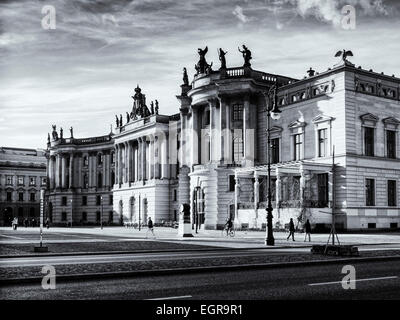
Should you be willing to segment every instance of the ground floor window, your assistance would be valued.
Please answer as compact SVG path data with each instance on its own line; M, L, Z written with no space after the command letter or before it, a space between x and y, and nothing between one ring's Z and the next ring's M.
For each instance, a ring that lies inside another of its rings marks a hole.
M66 212L62 212L61 219L63 221L67 221L67 213Z
M388 202L388 206L396 206L397 204L396 194L397 196L396 187L396 180L388 180L387 184Z
M375 206L375 180L373 179L366 179L365 187L366 199L366 206Z

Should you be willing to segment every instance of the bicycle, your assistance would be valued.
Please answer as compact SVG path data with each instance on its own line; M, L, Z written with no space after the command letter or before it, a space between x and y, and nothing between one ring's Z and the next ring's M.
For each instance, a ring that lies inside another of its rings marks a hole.
M235 231L232 227L227 233L227 229L226 226L223 230L222 228L222 236L229 237L227 236L234 237L235 235Z

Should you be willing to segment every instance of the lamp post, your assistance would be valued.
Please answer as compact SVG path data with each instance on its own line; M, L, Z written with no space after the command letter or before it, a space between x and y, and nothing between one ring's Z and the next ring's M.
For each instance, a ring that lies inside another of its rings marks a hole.
M267 245L273 246L275 242L273 235L272 221L273 217L272 213L273 211L271 198L271 141L270 137L271 123L271 118L274 120L279 120L281 111L278 109L277 100L277 81L265 95L267 100L267 150L267 169L268 175L267 179L268 183L268 202L266 212L267 210L267 232L265 242L266 246Z

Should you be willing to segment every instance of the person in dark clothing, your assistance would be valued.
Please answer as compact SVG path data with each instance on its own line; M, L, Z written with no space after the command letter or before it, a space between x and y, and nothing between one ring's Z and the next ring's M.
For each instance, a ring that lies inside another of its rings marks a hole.
M46 228L49 229L50 223L48 218L47 217L45 224Z
M295 229L293 220L291 217L289 225L289 234L287 238L288 241L290 237L291 236L292 236L292 240L295 241L294 237L294 233Z
M311 239L311 225L308 219L307 220L304 226L305 232L305 238L304 240L305 242L308 234L309 240L310 243Z
M229 218L226 223L224 229L226 230L226 234L228 235L230 231L231 231L233 226L232 220L233 219Z
M152 221L151 218L152 217L149 217L148 224L148 229L146 233L146 239L149 231L150 232L152 233L154 238L155 238L154 230L154 226Z
M27 228L29 223L27 218L24 219L24 224L25 228Z

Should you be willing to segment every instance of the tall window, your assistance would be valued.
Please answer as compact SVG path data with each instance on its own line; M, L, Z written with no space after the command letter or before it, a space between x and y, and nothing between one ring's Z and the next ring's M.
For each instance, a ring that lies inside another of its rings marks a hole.
M102 154L98 154L97 157L97 164L100 165L103 163L103 155Z
M87 204L87 196L82 196L82 206L86 206Z
M83 186L84 188L88 188L89 187L88 180L88 175L85 173L83 177Z
M322 129L318 130L318 157L324 157L328 154L326 153L327 147L327 129Z
M302 134L295 134L293 138L294 144L294 160L299 160L301 159L302 151L302 145L303 141Z
M375 206L375 180L373 179L366 179L365 189L366 195L366 206Z
M234 105L233 108L233 121L242 121L243 119L243 105Z
M88 166L88 157L86 156L84 156L83 160L84 166Z
M24 185L24 177L22 176L18 176L18 185Z
M102 181L103 183L102 174L100 173L98 173L98 176L97 187L101 188L103 184Z
M396 158L396 132L394 131L388 130L386 131L387 157L390 158Z
M98 195L96 197L96 205L101 205L101 197L102 196Z
M30 193L30 201L32 202L36 201L36 197L35 193Z
M24 193L23 192L19 192L19 201L23 201L24 199Z
M36 177L29 177L29 185L31 186L35 186L36 184Z
M365 155L370 156L374 156L374 128L366 127L364 129L364 139L365 151Z
M113 205L113 195L109 195L109 205Z
M234 162L239 162L242 160L243 156L243 130L241 129L236 129L234 130L233 143L233 158Z
M7 201L10 202L12 201L12 192L7 192Z
M101 215L100 211L96 211L96 222L100 222L100 221L101 217L100 219Z
M82 221L85 222L87 221L87 212L82 212Z
M328 191L328 174L326 173L322 173L324 174L318 174L318 201L319 207L327 207L328 205L329 198Z
M67 221L67 213L66 212L62 212L61 219L63 221Z
M67 197L65 196L63 196L61 200L62 200L61 203L62 206L67 206Z
M13 176L6 176L6 185L13 185Z
M279 149L279 138L273 138L275 139L271 139L271 162L274 163L278 163L280 162L279 155L280 150Z
M397 205L396 192L396 181L394 180L388 180L387 184L388 198L388 206L395 206Z

